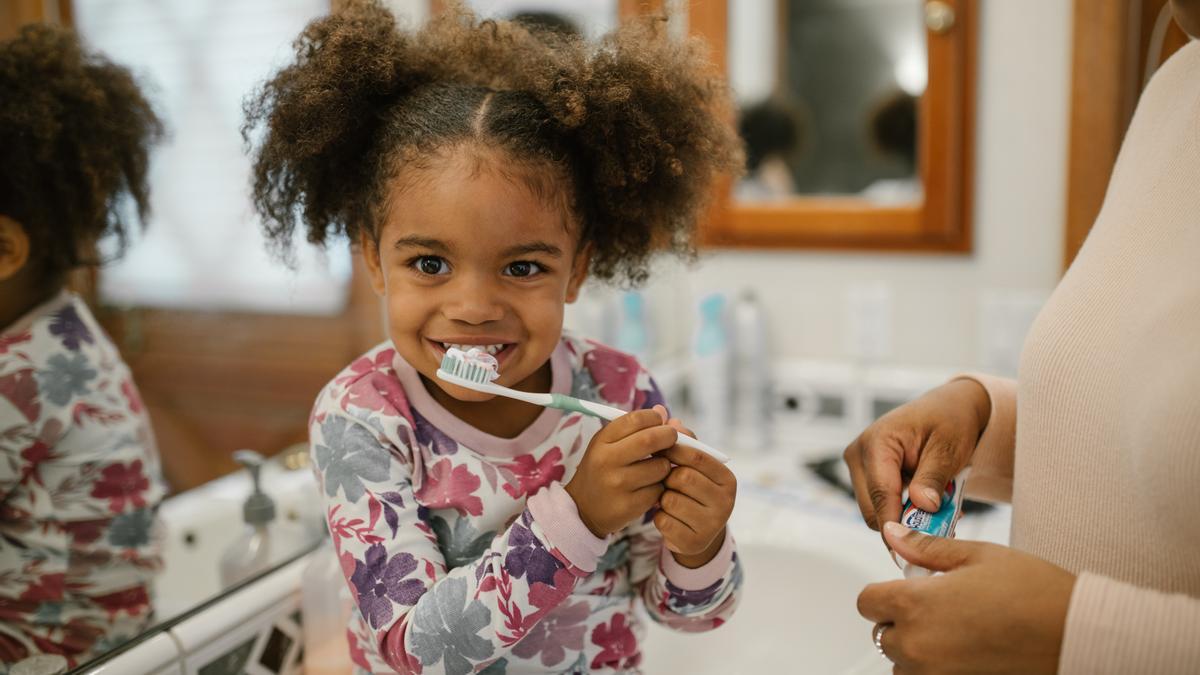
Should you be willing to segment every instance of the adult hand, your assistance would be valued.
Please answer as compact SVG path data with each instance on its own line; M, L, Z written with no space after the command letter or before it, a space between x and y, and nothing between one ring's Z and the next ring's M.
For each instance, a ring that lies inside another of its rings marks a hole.
M910 498L918 508L933 512L940 508L943 491L948 481L968 463L990 414L990 399L981 385L974 381L964 379L949 382L890 412L869 426L844 452L844 458L850 471L856 498L864 519L871 528L878 530L886 522L899 520L901 513L901 494L905 479L911 475Z
M946 574L867 585L858 598L858 611L863 617L884 627L880 642L885 656L895 664L895 673L1054 673L1057 668L1067 611L1076 576L1037 557L1004 546L928 536L893 522L884 526L884 537L894 552L914 564Z
M676 465L671 470L665 481L666 490L660 498L661 507L654 517L655 526L663 535L665 545L682 566L696 568L710 562L720 550L724 542L726 525L735 504L737 486L736 477L726 466L706 453L685 446L675 445L661 455ZM683 427L678 420L672 419L668 423L680 432L696 438L691 431Z
M656 406L652 409L633 411L609 423L593 436L576 472L564 488L575 502L581 519L594 535L602 538L623 528L633 520L643 516L657 503L664 490L663 481L671 470L671 464L665 457L653 455L674 446L678 435L676 429L666 424L667 416L665 406Z

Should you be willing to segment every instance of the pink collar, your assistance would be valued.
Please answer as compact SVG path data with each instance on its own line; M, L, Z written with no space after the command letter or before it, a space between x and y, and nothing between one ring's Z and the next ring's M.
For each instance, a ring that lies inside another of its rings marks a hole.
M513 457L531 452L546 440L555 430L564 413L560 410L545 408L532 423L514 438L504 438L483 432L453 415L432 397L426 389L421 375L397 353L393 361L393 367L415 412L461 445L482 455L490 456ZM551 389L553 393L570 394L572 382L572 373L569 356L565 345L561 340L551 355L552 384Z

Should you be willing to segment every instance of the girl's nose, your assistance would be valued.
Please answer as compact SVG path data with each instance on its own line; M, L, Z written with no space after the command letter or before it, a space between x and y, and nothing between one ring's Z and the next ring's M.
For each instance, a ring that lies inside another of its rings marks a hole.
M477 275L464 275L450 288L446 289L450 295L442 302L442 312L448 319L474 325L501 320L504 315L504 304L501 294L494 283Z

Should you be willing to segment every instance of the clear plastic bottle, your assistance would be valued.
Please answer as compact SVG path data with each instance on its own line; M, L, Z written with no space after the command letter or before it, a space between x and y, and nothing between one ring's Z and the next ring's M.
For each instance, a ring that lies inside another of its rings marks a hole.
M308 539L301 528L289 523L275 523L275 505L273 500L261 490L261 473L265 459L258 453L247 449L234 452L234 459L250 470L254 490L243 505L243 515L246 526L236 540L225 549L220 560L220 577L222 586L226 588L266 570L299 553Z
M771 388L766 320L762 306L753 292L748 290L740 295L733 305L733 365L732 370L734 427L737 431L738 447L756 451L766 449L771 440L770 417L770 394Z
M328 541L315 552L302 575L302 598L303 628L305 648L304 675L349 675L353 668L350 658L346 631L351 609L349 591L332 543Z

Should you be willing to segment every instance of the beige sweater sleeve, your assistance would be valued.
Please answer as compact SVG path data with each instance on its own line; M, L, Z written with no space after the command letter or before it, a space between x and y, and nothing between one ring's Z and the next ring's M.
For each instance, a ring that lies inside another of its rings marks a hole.
M1170 594L1138 587L1086 572L1079 576L1070 600L1058 672L1063 675L1121 673L1167 674L1200 672L1200 599L1181 594Z
M990 417L971 460L971 473L964 489L966 496L993 502L1011 502L1013 481L1016 429L1016 404L1017 382L1011 379L972 373L958 376L952 379L970 379L979 383L988 393L991 404Z

